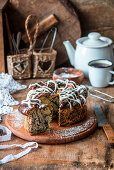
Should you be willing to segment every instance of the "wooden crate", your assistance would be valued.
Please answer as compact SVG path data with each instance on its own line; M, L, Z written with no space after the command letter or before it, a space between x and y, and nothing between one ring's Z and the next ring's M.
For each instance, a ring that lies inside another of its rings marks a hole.
M7 56L7 60L8 72L10 74L16 79L24 79L31 78L31 73L32 75L31 68L31 59L32 53L27 53L29 54L25 53L23 53L21 54L11 55Z
M53 71L54 71L55 63L57 53L53 48L52 52L47 52L50 50L46 48L40 53L38 51L40 50L37 50L33 51L33 57L32 55L33 59L33 78L45 78L43 77L47 78L45 77L49 78L52 77Z

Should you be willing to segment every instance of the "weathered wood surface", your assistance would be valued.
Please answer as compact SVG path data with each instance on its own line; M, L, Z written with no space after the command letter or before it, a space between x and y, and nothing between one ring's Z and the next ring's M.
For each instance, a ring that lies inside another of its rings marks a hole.
M57 24L58 30L58 31L55 43L54 44L54 49L56 49L58 53L57 56L56 62L56 66L60 65L67 61L68 59L68 57L66 51L62 42L69 39L74 46L75 44L75 40L81 36L81 32L80 25L77 14L75 12L73 7L69 5L68 0L35 0L33 1L29 0L25 1L19 0L13 1L15 0L10 0L10 2L9 6L7 10L9 22L11 27L11 30L14 32L22 31L24 34L24 24L26 17L30 14L34 14L41 20L50 15L51 14L55 14L55 15L59 21L58 26ZM45 38L46 34L43 36L38 38L38 42L36 43L37 47L41 47L42 44ZM52 39L52 37L50 37L45 47L49 47Z
M3 13L2 13L8 2L8 0L1 0L0 3L0 73L5 72L5 62L4 47L4 39L3 24Z
M8 2L8 0L0 0L0 11L3 11L6 6Z
M108 36L114 40L114 0L77 0L68 0L73 3L75 9L78 14L81 24L82 31L82 35L86 35L90 32L93 31L97 31L101 33L105 36ZM27 9L25 10L23 10L20 8L19 7L20 0L10 0L11 4L15 7L22 16L26 15L28 11L34 12L35 11L33 5L36 1L35 0L30 3L29 2L28 0L25 0L24 3ZM37 6L36 5L36 10L38 10ZM16 17L15 15L15 19L16 21ZM65 1L67 0L63 0ZM22 23L21 24L22 26Z
M73 4L78 14L80 20L82 31L82 35L86 35L90 32L96 31L101 33L104 36L110 37L114 42L114 0L70 0Z
M114 149L110 148L108 145L106 136L103 131L102 129L97 129L94 134L84 139L74 142L66 144L55 145L51 145L39 144L39 148L36 150L32 151L27 155L20 159L0 166L0 168L7 169L20 169L18 170L25 169L53 169L68 170L73 169L71 170L79 169L77 170L100 169L105 170L114 169ZM99 104L103 107L103 111L104 111L109 121L113 128L114 130L114 104L110 104L99 99L96 99L90 96L89 95L88 100L87 104L92 111L95 104ZM8 154L13 153L13 154L17 154L20 150L21 149L9 149L1 151L0 152L0 159L1 159ZM27 142L13 135L12 136L12 140L8 142L0 143L1 144L12 144L17 143L23 144ZM27 90L25 91L18 92L13 95L16 99L20 101L25 98ZM114 87L108 87L106 88L102 88L98 90L100 90L114 96ZM20 80L21 83L24 83L29 84L38 81L38 80L33 79L35 80Z
M5 72L5 62L4 49L4 43L3 30L3 17L2 19L3 15L2 17L2 12L0 12L0 73Z
M7 33L8 38L7 36L9 42L10 52L11 55L14 54L13 43L12 45L11 37L11 33L9 25L8 17L6 11L4 15L5 15L5 20Z

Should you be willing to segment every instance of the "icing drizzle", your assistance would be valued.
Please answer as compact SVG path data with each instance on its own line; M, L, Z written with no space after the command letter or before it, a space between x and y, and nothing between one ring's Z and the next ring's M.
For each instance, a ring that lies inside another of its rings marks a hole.
M68 104L69 102L70 108L71 110L72 108L71 101L74 101L81 105L82 103L85 104L86 100L86 98L84 94L84 91L88 92L87 91L87 90L85 86L83 85L75 85L77 84L73 81L67 79L65 80L56 79L58 80L49 80L46 82L41 82L43 81L39 82L43 84L43 85L38 84L40 83L31 84L30 83L29 88L37 86L37 88L33 90L31 90L28 92L26 100L23 100L22 103L24 103L28 104L28 107L31 108L33 104L38 104L39 106L41 105L41 101L38 99L37 99L40 94L44 93L44 94L48 93L51 94L55 94L58 90L62 90L59 93L60 98L60 102L64 100L67 100ZM50 83L53 84L54 90L51 88L50 87Z
M38 99L29 99L31 98L24 100L20 103L23 104L27 104L29 108L32 108L32 105L36 105L36 103L39 107L41 105L41 101Z

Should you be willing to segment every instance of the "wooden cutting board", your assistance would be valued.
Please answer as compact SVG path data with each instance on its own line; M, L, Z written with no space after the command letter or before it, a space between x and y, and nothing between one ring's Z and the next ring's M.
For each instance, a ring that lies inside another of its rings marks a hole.
M93 133L95 129L97 126L97 121L95 116L94 113L88 110L88 113L85 119L84 120L69 127L59 127L57 121L53 121L51 124L51 126L50 131L43 133L42 133L38 135L31 136L24 128L24 118L25 116L21 114L18 110L16 110L10 114L6 116L5 123L8 128L12 131L12 133L21 138L30 141L35 141L39 143L51 144L55 144L66 143L78 140L84 138Z
M10 0L10 5L7 12L8 12L8 18L11 25L10 25L14 33L15 32L22 31L24 34L24 25L25 19L28 15L33 14L34 14L38 17L40 21L45 18L51 14L54 14L57 18L59 21L58 25L57 23L58 31L54 47L57 51L58 52L56 62L56 66L58 66L64 63L68 60L68 57L65 49L63 43L63 41L68 40L75 46L76 46L75 43L76 39L80 38L81 34L81 32L80 23L77 15L76 12L71 4L68 0L38 0L30 1L32 0L22 1L18 0L14 1L15 0ZM39 49L41 46L41 45L43 42L46 35L45 33L45 35L38 37L37 46ZM49 47L52 39L51 37L46 45L46 47ZM15 16L14 14L15 12Z

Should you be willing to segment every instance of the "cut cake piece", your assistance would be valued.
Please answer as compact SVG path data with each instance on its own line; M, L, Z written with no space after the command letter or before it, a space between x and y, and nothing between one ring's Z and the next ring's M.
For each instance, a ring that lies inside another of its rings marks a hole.
M59 126L68 126L78 122L84 119L87 113L86 99L87 95L87 88L86 90L85 86L77 86L77 88L68 88L60 93L60 99L59 114L59 118L58 123L59 121Z
M25 119L24 128L32 135L33 135L45 132L46 131L50 128L50 123L52 119L52 107L49 105L40 104L38 101L40 100L23 100L18 109L21 113L25 115Z
M40 100L42 104L48 104L52 106L53 110L53 119L57 118L58 117L59 101L59 94L57 94L50 88L46 86L42 86L39 88L37 88L33 89L34 85L33 88L31 85L32 89L34 90L30 90L27 95L27 99L31 98L32 99L38 99Z

